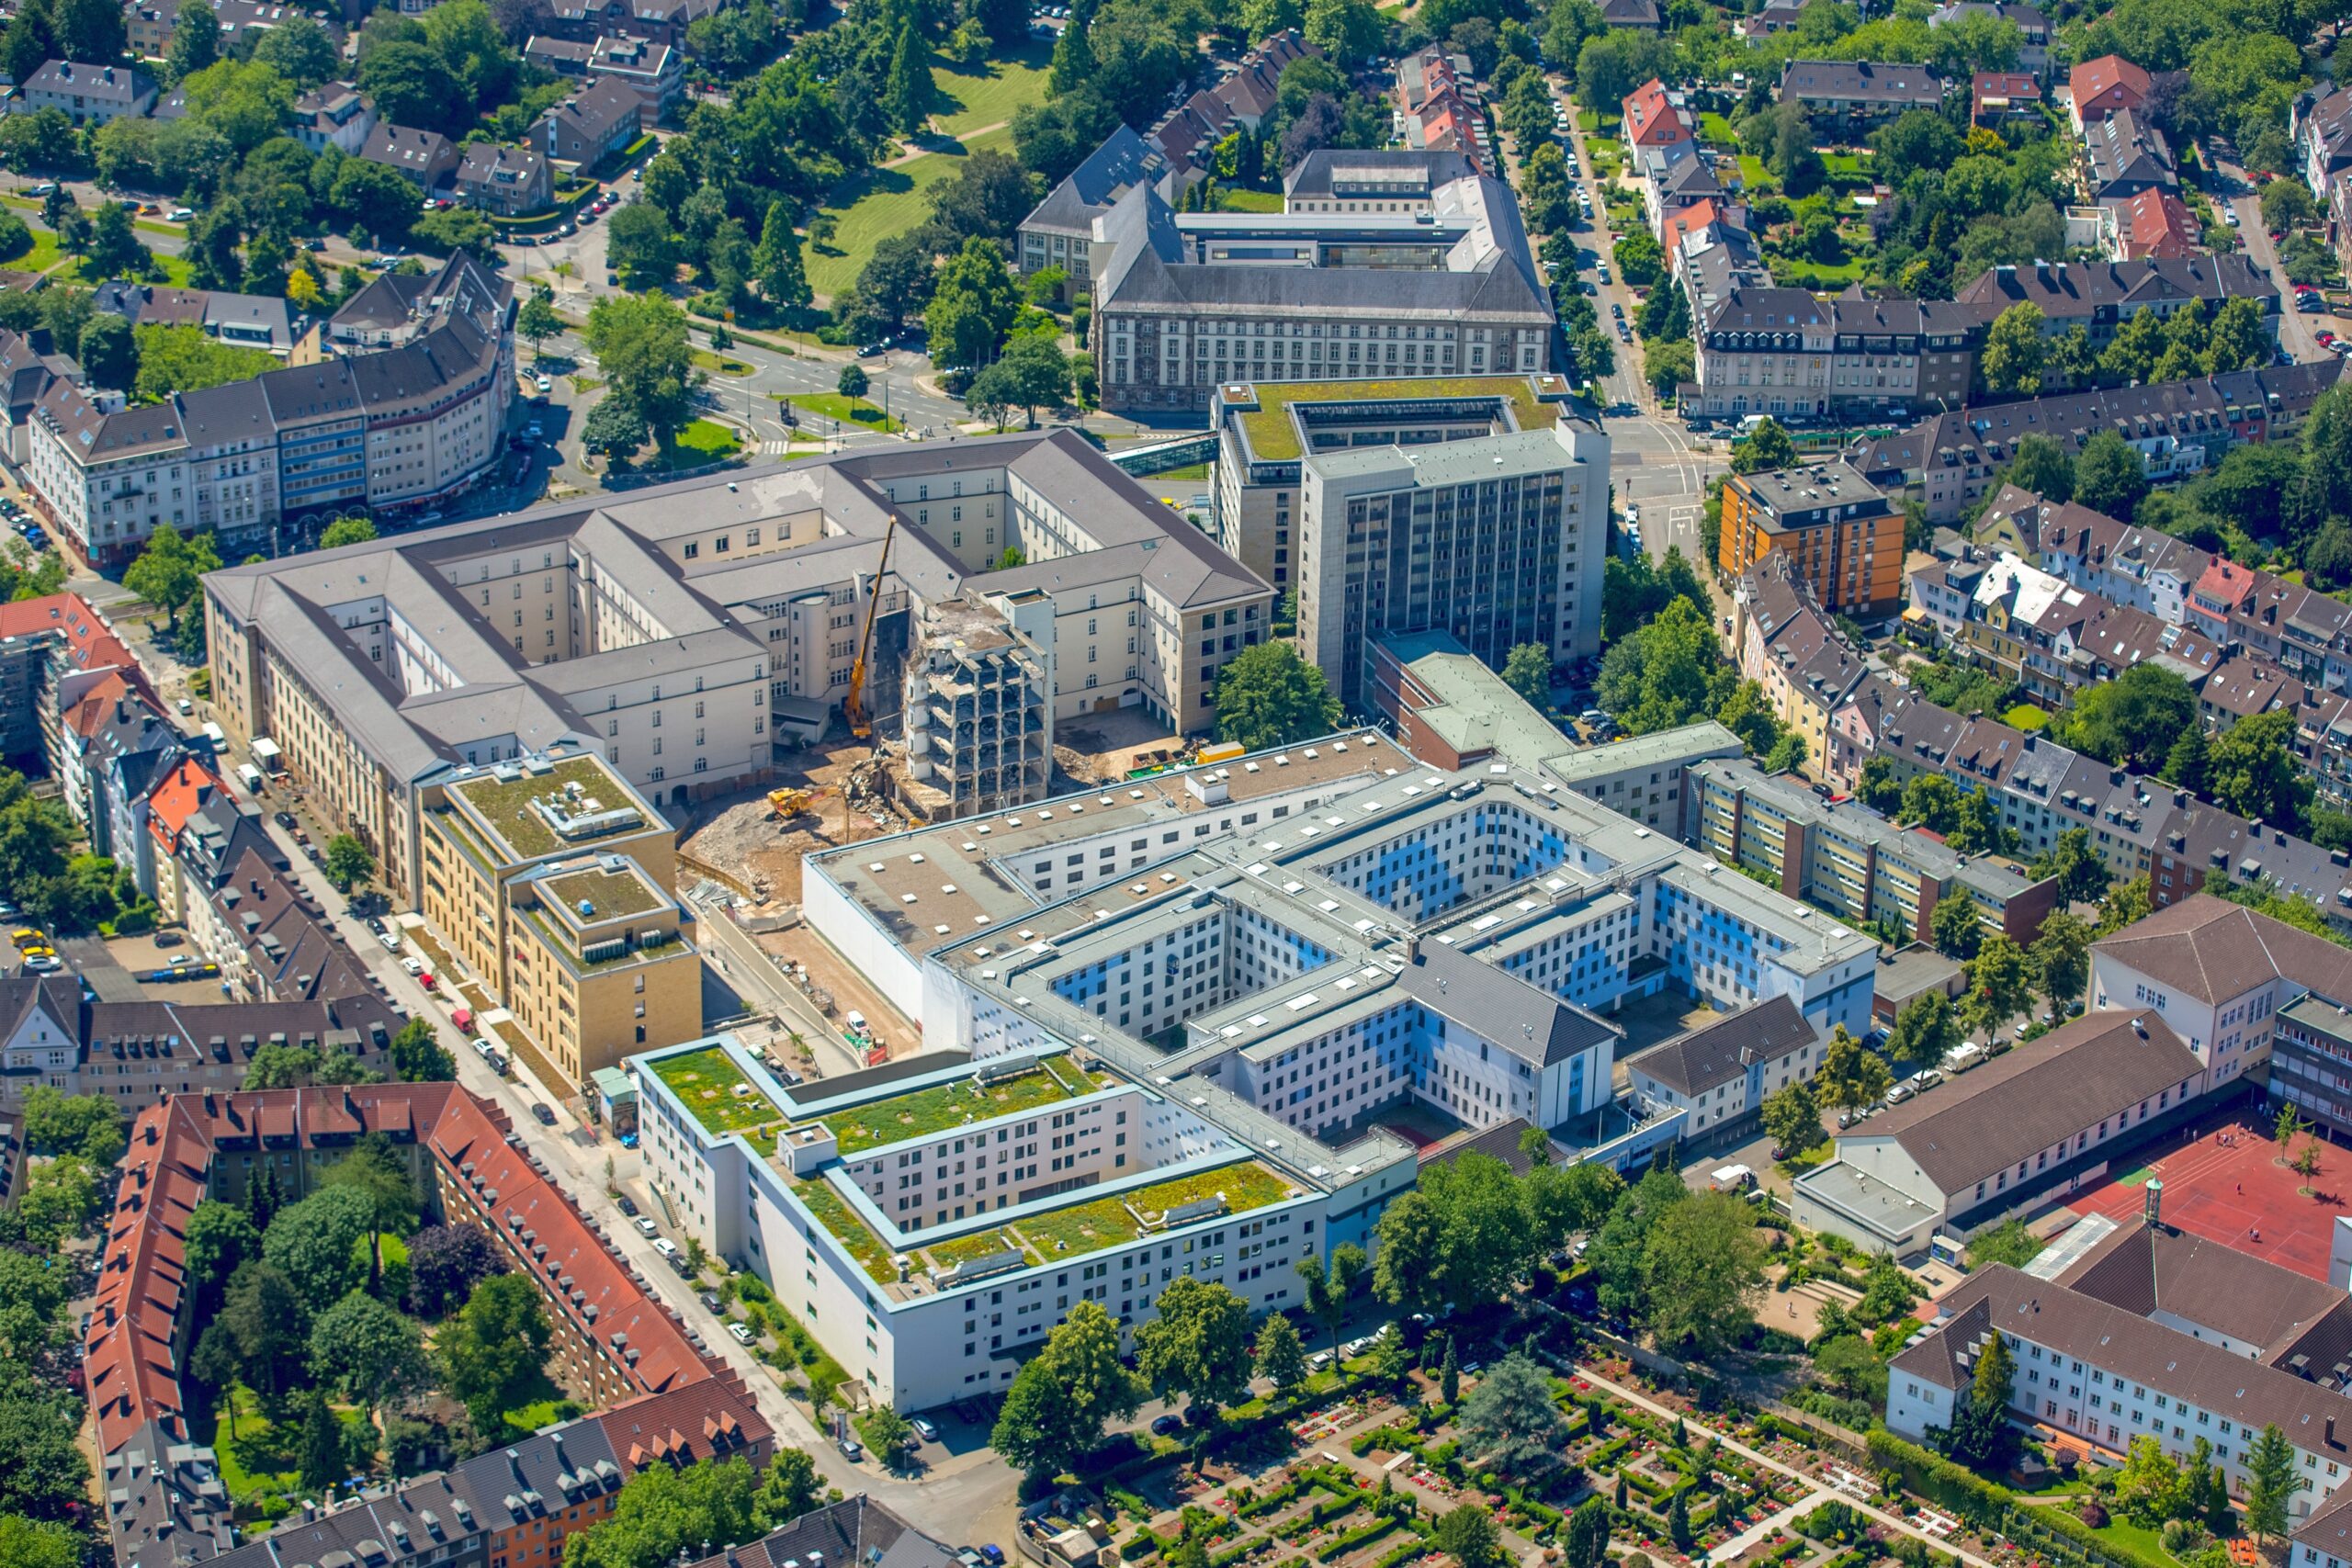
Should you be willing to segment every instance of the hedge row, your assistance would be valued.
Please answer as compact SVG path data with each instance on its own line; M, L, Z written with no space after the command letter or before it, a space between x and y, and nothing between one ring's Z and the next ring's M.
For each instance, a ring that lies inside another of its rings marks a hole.
M1874 1462L1899 1471L1910 1488L1962 1512L1976 1523L1998 1517L2012 1504L2012 1495L2007 1488L1985 1481L1970 1471L1926 1449L1894 1435L1883 1427L1873 1427L1866 1437L1866 1446Z
M2132 1543L2095 1531L2064 1506L2030 1508L2011 1506L2005 1520L2010 1533L2054 1538L2096 1561L2103 1561L2123 1568L2177 1568L2165 1554L2145 1552Z
M1380 1517L1342 1534L1318 1547L1314 1554L1318 1562L1328 1562L1399 1528L1399 1521L1392 1517Z

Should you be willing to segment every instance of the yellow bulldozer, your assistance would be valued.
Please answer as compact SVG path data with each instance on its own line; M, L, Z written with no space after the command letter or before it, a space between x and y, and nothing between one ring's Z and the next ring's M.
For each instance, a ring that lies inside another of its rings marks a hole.
M785 787L769 792L767 798L775 818L780 821L787 822L813 811L817 803L834 792L829 787Z

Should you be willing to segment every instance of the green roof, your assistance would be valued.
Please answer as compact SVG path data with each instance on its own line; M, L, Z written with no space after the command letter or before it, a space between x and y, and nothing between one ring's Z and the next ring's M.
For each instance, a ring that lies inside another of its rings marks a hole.
M1011 1228L1037 1256L1050 1261L1132 1242L1144 1235L1147 1222L1158 1228L1170 1210L1222 1193L1227 1200L1226 1214L1239 1214L1280 1201L1297 1190L1290 1181L1257 1161L1245 1161L1190 1174L1115 1195L1046 1212L1020 1220Z
M599 919L640 914L660 907L665 901L646 877L631 869L616 872L595 867L542 880L541 886L568 908L575 910L583 899L593 907L594 914L579 917L584 919Z
M565 784L575 782L609 809L627 805L643 810L626 784L597 757L582 754L558 761L546 773L525 773L520 779L507 780L487 773L449 785L449 793L472 807L511 852L511 863L583 846L593 840L565 840L529 805L534 798L545 798Z
M1292 403L1416 400L1501 396L1512 402L1518 427L1524 430L1553 427L1564 404L1540 401L1526 375L1458 378L1421 378L1390 380L1341 380L1250 384L1259 404L1257 412L1239 414L1253 459L1278 462L1305 456L1288 412Z
M754 1085L722 1047L712 1045L689 1053L653 1059L647 1065L708 1134L721 1135L785 1122L784 1112Z
M821 1120L835 1135L842 1157L1000 1116L1019 1113L1071 1100L1110 1087L1114 1079L1090 1078L1060 1057L1041 1058L1037 1069L986 1085L971 1076L822 1115Z

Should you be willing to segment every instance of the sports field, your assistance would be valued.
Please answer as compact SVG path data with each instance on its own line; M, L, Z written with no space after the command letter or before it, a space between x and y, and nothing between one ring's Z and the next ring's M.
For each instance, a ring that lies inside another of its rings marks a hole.
M2333 1223L2352 1192L2352 1152L2321 1142L2319 1170L2308 1179L2281 1163L2268 1127L2253 1125L2241 1112L2205 1124L2133 1155L2133 1167L2073 1201L2071 1208L2127 1222L2143 1211L2149 1179L2163 1179L2161 1213L2166 1224L2315 1278L2327 1279Z

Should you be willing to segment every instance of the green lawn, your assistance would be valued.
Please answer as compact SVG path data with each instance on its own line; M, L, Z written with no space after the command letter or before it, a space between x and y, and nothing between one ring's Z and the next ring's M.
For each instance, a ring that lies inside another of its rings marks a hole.
M504 1413L504 1423L518 1435L527 1435L558 1421L568 1419L579 1413L580 1405L565 1396L560 1389L541 1372L523 1392L526 1398Z
M2045 728L2050 722L2050 715L2041 708L2026 704L2020 704L2007 711L2003 716L2005 722L2014 728L2030 733Z
M818 295L829 297L849 288L881 240L909 231L924 221L931 212L926 194L931 186L954 175L971 152L985 150L1011 151L1012 138L1008 128L962 141L959 152L929 153L895 167L867 171L838 186L823 205L836 218L837 229L829 246L806 248L806 269L809 285Z
M749 363L706 349L697 347L690 349L690 361L696 367L713 374L737 378L751 375L753 368Z
M1700 118L1701 139L1710 142L1729 146L1737 145L1737 136L1729 119L1721 114L1713 111L1703 111Z
M1210 466L1206 464L1197 464L1162 471L1149 477L1154 479L1196 481L1205 480L1209 477Z
M288 1495L298 1491L301 1431L299 1421L275 1427L261 1413L255 1396L240 1383L232 1388L212 1413L214 1431L193 1433L198 1442L208 1442L216 1450L221 1480L238 1511L273 1517L284 1514ZM373 1450L373 1435L357 1410L338 1408L336 1413L353 1447Z
M162 281L172 287L183 288L192 287L192 266L183 256L157 254L153 258L164 276ZM85 272L87 263L78 258L72 258L52 275L52 282L91 285L112 280L105 276L90 276ZM21 262L8 265L22 267Z
M1045 101L1051 49L1040 42L1025 46L1009 59L989 61L975 73L944 63L935 64L932 74L944 108L933 119L944 132L959 137L985 127L1010 123L1019 107Z
M10 269L40 273L65 259L51 231L29 225L33 241L31 248L21 255L0 262L0 265Z
M1861 278L1867 273L1867 262L1859 257L1833 265L1775 255L1770 262L1777 281L1783 287L1796 287L1820 290L1838 288Z
M756 1089L720 1046L709 1046L698 1051L658 1059L652 1066L656 1075L709 1133L723 1134L783 1121L783 1111Z
M1276 1201L1293 1190L1289 1182L1268 1168L1253 1162L1244 1162L1187 1175L1115 1196L1047 1212L1018 1223L1018 1235L1045 1257L1069 1257L1121 1245L1143 1234L1136 1213L1155 1219L1182 1205L1220 1193L1227 1198L1228 1213L1237 1215Z
M1281 213L1283 209L1283 199L1280 193L1240 189L1221 189L1217 192L1219 210L1261 213Z
M837 393L794 394L785 400L795 408L835 422L844 426L854 423L887 434L895 433L904 428L902 423L887 417L879 406L865 400L845 398Z
M1760 160L1751 154L1741 152L1736 159L1742 181L1747 194L1753 196L1766 190L1778 190L1778 183L1769 173Z
M671 467L695 467L731 457L741 449L741 438L731 428L707 419L697 419L680 432L672 454Z

